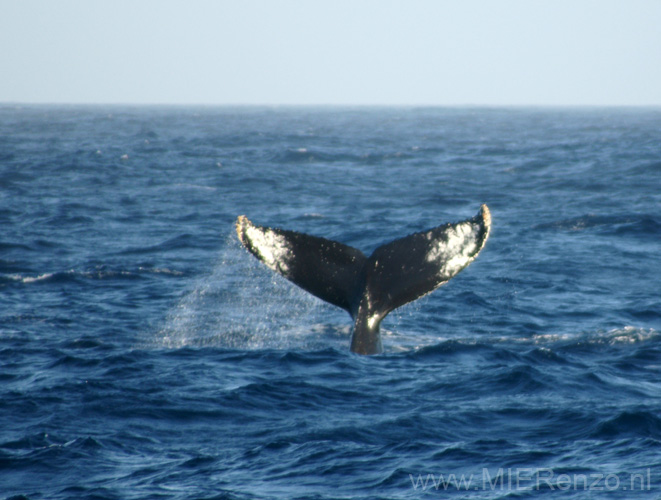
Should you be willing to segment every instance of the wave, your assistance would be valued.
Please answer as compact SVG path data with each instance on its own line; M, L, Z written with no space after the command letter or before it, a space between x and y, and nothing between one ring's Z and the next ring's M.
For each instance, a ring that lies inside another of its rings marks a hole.
M362 165L379 165L383 162L392 159L399 161L403 161L415 158L419 149L413 148L403 151L394 151L377 154L370 152L362 152L354 150L351 152L344 152L331 148L326 150L318 148L298 147L300 148L289 148L284 151L274 154L270 159L273 163L280 164L315 163L322 162L325 164L332 164L337 163L341 164Z
M124 280L139 279L147 275L166 275L176 277L182 276L186 273L180 271L167 268L156 268L140 266L133 270L117 269L108 269L104 266L100 266L94 269L82 271L73 269L65 271L47 272L39 274L24 274L18 273L0 274L0 285L5 284L18 283L27 285L31 284L46 283L73 283L84 281Z
M23 243L10 242L6 242L0 241L0 251L10 251L12 250L29 251L34 249L32 247Z
M0 443L0 463L13 470L30 469L36 465L53 469L61 469L69 466L65 465L71 460L90 457L97 453L103 446L100 442L91 437L81 437L69 440L47 433L40 433L25 436L14 441Z
M534 335L529 339L522 339L523 342L530 341L537 345L542 345L546 344L551 345L575 346L586 345L610 345L642 343L661 339L661 333L653 328L643 328L629 325L619 328L612 329L607 331L600 331L589 333L579 333L545 334Z
M591 438L609 440L635 437L638 438L652 438L657 439L661 433L661 417L651 412L644 409L638 410L629 410L618 413L617 415L604 421L599 424L591 436Z
M655 215L644 214L605 215L589 214L585 214L580 216L536 225L532 229L546 230L578 232L594 230L603 235L610 236L635 236L647 238L653 236L656 240L661 232L661 218Z
M158 254L165 252L174 251L184 249L199 249L201 245L200 241L191 234L185 233L168 239L156 245L135 247L126 249L118 252L118 255L129 255Z
M553 356L550 350L560 348L569 349L573 347L580 348L587 346L615 346L625 344L636 344L661 341L661 332L651 328L643 328L630 325L605 331L535 334L527 336L509 335L474 335L450 339L435 337L436 342L428 343L434 339L432 335L422 336L423 343L406 350L412 355L422 357L440 355L452 355L470 352L492 352L502 346L508 347L522 346L532 348L536 356L543 357ZM409 344L416 336L392 332L385 332L389 342Z

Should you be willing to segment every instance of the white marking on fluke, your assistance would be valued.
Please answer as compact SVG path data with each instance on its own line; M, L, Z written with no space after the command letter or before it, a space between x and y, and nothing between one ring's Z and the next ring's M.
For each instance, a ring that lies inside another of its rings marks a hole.
M440 240L431 248L426 257L426 262L435 262L442 261L443 265L440 271L444 274L453 274L453 270L465 267L472 259L471 257L475 252L477 245L477 238L480 228L473 226L471 222L466 222L448 230L446 240Z
M241 216L237 224L237 233L241 241L244 245L249 244L259 255L260 260L268 267L273 270L285 274L289 271L288 262L292 254L285 237L270 229L266 229L256 228L245 216ZM247 238L247 242L243 240Z

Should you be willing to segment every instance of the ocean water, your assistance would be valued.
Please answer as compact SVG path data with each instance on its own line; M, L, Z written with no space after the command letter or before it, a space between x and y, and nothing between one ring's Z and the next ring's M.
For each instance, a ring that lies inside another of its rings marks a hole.
M661 109L209 108L1 106L0 112L0 498L59 499L357 499L476 498L661 498ZM243 213L257 224L282 227L342 241L367 252L394 238L474 215L482 202L491 207L492 234L479 258L439 291L393 312L382 323L384 354L367 357L348 352L351 320L345 312L317 300L268 270L239 246L232 224Z

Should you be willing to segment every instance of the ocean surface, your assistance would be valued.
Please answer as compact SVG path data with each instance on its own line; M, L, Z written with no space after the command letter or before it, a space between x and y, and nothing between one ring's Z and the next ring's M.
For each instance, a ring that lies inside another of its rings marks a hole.
M303 108L72 107L0 105L0 499L194 499L661 498L661 109ZM391 313L382 324L384 354L364 357L349 352L351 318L343 311L317 300L267 269L241 247L234 231L235 218L243 213L257 224L287 228L337 240L369 252L381 244L413 232L474 216L483 202L491 208L492 236L476 261L436 292Z

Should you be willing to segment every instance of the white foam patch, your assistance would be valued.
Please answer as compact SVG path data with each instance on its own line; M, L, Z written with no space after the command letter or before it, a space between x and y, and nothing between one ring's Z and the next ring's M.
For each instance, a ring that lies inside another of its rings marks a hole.
M530 336L520 337L502 336L490 337L493 342L519 342L524 344L545 345L550 345L577 342L583 342L587 344L604 344L608 345L625 344L631 344L648 341L657 338L661 333L653 329L640 328L635 326L628 325L626 326L606 331L586 332L570 332L560 333L538 334Z
M154 274L163 274L175 276L183 276L184 273L180 271L167 268L152 268L140 266L138 269L140 272L144 272Z
M53 277L55 273L45 273L38 276L25 276L18 274L12 274L5 276L12 280L27 284L42 281L47 280Z

